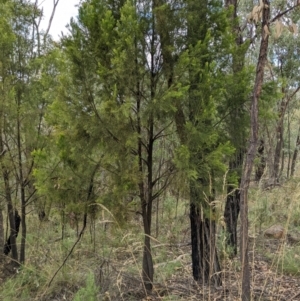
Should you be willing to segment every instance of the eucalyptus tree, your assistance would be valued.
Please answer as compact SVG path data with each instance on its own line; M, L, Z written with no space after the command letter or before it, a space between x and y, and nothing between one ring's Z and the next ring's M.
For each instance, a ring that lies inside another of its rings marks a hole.
M275 127L274 126L276 134L274 149L275 147L272 163L270 167L271 172L270 175L273 184L275 183L279 183L282 173L284 160L280 159L286 155L283 153L284 145L284 134L285 120L287 119L286 112L290 111L298 107L298 103L293 104L297 98L297 94L300 89L300 79L297 71L299 67L299 48L300 44L296 35L298 29L296 24L299 19L298 13L293 13L283 17L282 21L276 23L276 27L274 28L275 34L278 26L281 26L281 32L277 32L278 37L274 38L271 45L270 58L273 67L272 69L274 78L278 81L281 87L279 100L277 102L275 114L277 115ZM292 160L288 160L287 169L287 177L289 177L290 161ZM290 154L292 150L285 146L287 150L286 154Z
M270 1L264 0L253 8L248 18L248 20L260 25L260 42L259 51L256 68L255 78L251 97L250 120L250 130L249 141L247 149L247 153L241 179L241 197L240 201L241 217L241 226L240 255L242 266L241 272L242 286L242 300L247 301L251 299L250 288L250 274L248 252L248 191L254 160L258 145L259 115L259 105L263 90L263 85L265 81L266 67L268 63L269 42L271 33L271 28L272 24L275 24L275 37L278 37L278 28L280 32L283 24L280 24L280 19L298 6L298 1L294 6L294 3L287 8L283 7L280 7L279 11L271 5Z

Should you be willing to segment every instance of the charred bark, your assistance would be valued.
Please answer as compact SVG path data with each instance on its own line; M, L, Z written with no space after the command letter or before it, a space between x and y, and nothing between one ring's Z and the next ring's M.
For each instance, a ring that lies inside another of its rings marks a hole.
M231 247L233 251L233 255L237 255L237 247L238 243L237 238L237 226L238 218L240 210L240 193L239 189L237 189L229 185L228 190L228 196L227 196L225 208L224 213L224 219L226 224L227 240L227 245Z
M237 176L238 188L230 183L228 183L226 203L224 213L224 220L226 225L227 239L227 245L233 249L233 253L231 255L237 255L237 225L240 209L240 193L239 189L241 180L241 173L245 151L245 146L246 138L245 129L239 129L238 136L236 132L236 116L240 116L241 118L245 118L245 114L241 108L244 101L244 99L239 99L240 104L230 115L230 121L234 120L234 122L229 131L232 137L233 144L236 148L235 156L229 163L229 168L230 172L235 172ZM235 42L237 47L237 51L233 57L232 69L234 74L238 79L238 74L244 69L245 56L247 48L242 49L243 39L237 16L238 0L226 0L225 3L226 8L232 7L232 13L230 17L231 25L236 37Z
M0 208L0 248L4 249L4 226L3 228L4 223L3 214L2 208ZM2 262L3 256L0 252L0 263Z
M20 215L19 215L17 210L16 209L14 214L14 218L15 230L14 228L12 232L13 232L8 238L4 246L4 251L2 252L6 255L8 255L10 252L12 248L13 240L15 244L15 242L18 235L21 221L21 219Z
M8 172L2 164L2 173L4 181L5 191L5 195L6 199L8 216L10 229L10 234L9 236L13 262L17 265L18 265L18 255L16 241L16 235L15 237L16 231L16 225L15 223L14 210L11 195L11 190L9 180L9 174Z
M216 227L213 215L213 209L208 206L205 209L202 205L206 203L200 201L204 199L200 195L202 191L197 187L197 183L191 183L190 188L190 196L191 200L190 207L191 242L192 244L192 262L193 276L196 281L201 281L205 284L211 284L215 286L222 286L221 274L221 270L216 247Z

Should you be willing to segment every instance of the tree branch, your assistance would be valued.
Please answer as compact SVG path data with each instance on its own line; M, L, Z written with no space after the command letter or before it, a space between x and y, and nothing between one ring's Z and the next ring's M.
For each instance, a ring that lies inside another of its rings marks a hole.
M56 9L56 8L59 2L59 0L53 0L53 7L51 15L49 21L48 26L45 33L45 39L48 34L50 30L55 13Z
M300 4L297 0L297 4L296 5L291 7L275 16L275 17L271 19L269 23L271 23L275 21L280 18L287 13L300 5Z

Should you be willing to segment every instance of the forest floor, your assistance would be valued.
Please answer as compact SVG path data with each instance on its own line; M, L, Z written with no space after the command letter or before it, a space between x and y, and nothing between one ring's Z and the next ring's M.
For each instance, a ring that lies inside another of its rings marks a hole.
M225 245L225 235L221 232L222 208L224 197L220 197L220 219L218 239L218 248L223 269L221 287L210 287L195 282L192 277L191 262L191 251L189 229L188 202L183 200L174 206L177 200L169 195L160 204L158 215L154 214L152 248L155 272L154 287L150 294L143 289L141 278L141 259L143 243L142 222L135 216L130 216L128 221L120 227L108 211L89 226L83 237L70 255L69 254L77 239L76 231L67 225L64 232L65 238L61 239L61 225L58 214L49 217L49 221L40 223L35 214L28 214L27 260L25 266L16 271L11 265L9 258L4 258L0 268L0 301L46 301L81 300L90 301L97 300L106 301L195 300L211 301L240 300L241 290L241 268L239 258L230 259L230 252ZM280 224L286 229L286 233L300 234L300 181L296 179L281 186L266 191L253 186L250 193L249 215L250 225L249 238L250 242L249 255L251 270L251 286L252 300L271 301L300 301L300 243L291 244L284 236L279 239L266 237L265 232L270 226Z

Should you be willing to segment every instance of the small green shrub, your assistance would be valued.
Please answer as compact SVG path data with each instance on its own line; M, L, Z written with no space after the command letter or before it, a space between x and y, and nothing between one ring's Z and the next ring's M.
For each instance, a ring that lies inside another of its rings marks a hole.
M97 300L98 289L95 283L94 275L91 273L89 273L86 282L86 286L80 289L76 294L73 300L74 301L83 301L81 300L89 301L93 301Z

